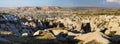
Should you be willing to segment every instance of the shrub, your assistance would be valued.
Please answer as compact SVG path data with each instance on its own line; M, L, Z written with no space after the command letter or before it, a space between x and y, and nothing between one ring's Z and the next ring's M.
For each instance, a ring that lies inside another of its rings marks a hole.
M111 37L115 35L116 31L109 31L111 32L107 35L110 37Z

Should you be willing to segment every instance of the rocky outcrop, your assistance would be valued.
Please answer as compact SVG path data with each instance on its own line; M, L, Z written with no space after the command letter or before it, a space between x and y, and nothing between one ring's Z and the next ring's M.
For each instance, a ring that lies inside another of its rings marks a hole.
M20 37L24 37L22 36L29 37L27 36L32 37L34 37L38 39L52 39L60 41L65 41L79 39L77 40L82 40L84 44L91 43L91 40L92 41L104 44L107 44L111 42L111 41L116 42L120 41L115 39L119 38L120 37L115 37L115 35L120 35L120 15L117 16L113 15L78 15L80 14L75 11L77 10L68 10L66 9L64 10L59 7L41 7L43 8L35 7L29 7L21 8L23 7L19 7L17 8L13 8L9 10L4 11L9 13L16 14L14 15L9 14L5 15L7 14L3 15L0 15L0 29L0 34L9 35L14 35ZM110 36L112 38L107 37L106 35ZM82 13L87 13L85 12L79 12ZM3 31L6 33L1 32L2 31ZM76 37L75 38L75 39L72 38ZM110 40L110 41L108 40L109 38ZM63 15L66 14L68 15ZM4 31L9 31L7 32ZM94 44L93 42L92 43Z
M110 38L108 37L102 33L100 32L90 32L92 33L82 34L74 38L75 39L81 40L85 42L82 44L86 44L86 43L91 41L94 40L102 44L109 44L111 42L106 38Z
M61 33L66 33L67 35L68 31L61 28L50 28L52 29L48 29L56 36L59 35Z

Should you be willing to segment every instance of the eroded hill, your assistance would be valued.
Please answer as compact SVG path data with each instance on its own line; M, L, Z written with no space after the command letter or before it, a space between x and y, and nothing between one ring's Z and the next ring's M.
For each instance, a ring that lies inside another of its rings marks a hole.
M115 8L107 9L96 9L98 8L82 9L77 10L71 9L67 9L59 7L21 7L17 8L11 8L7 10L2 11L2 13L0 15L0 35L1 33L0 39L1 43L23 44L34 44L32 43L39 44L58 44L115 44L119 44L120 26L120 20L119 9L113 9Z

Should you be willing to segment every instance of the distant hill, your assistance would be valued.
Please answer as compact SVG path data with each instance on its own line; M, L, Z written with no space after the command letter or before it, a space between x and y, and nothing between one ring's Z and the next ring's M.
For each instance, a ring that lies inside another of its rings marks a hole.
M0 11L8 9L9 8L4 7L0 7Z
M89 9L120 9L120 8L116 8L108 7L64 7L67 8L76 10L80 10Z
M81 9L104 9L106 7L67 7L70 9L78 9L76 10Z
M30 11L39 10L58 10L63 8L55 6L49 6L51 7L47 6L43 6L45 7L13 7L8 9L13 10L32 10Z

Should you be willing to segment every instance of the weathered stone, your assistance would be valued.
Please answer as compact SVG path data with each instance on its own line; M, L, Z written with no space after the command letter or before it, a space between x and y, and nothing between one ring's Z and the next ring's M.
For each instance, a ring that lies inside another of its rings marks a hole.
M90 41L95 40L98 42L102 43L103 44L109 44L111 42L105 38L110 38L108 37L102 33L100 32L90 32L92 33L83 34L76 37L74 38L77 39L85 41L84 42L84 44Z
M29 34L27 33L23 33L22 36L29 36Z
M41 31L42 30L40 30L36 31L33 35L33 36L40 35Z

